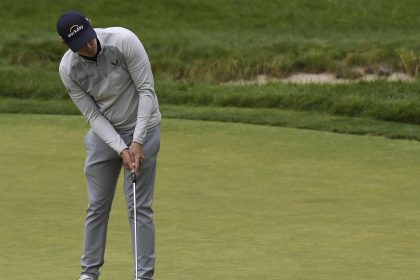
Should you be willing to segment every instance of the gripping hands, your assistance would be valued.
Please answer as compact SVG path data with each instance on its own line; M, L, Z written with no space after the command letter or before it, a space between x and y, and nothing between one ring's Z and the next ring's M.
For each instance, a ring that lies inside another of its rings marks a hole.
M144 153L143 144L132 142L129 148L122 150L120 154L123 160L123 164L126 170L136 174L138 175L140 173L141 165L145 157Z

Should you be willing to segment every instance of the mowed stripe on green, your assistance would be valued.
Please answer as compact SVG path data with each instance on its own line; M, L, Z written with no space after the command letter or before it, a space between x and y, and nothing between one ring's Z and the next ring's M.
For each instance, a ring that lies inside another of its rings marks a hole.
M155 196L155 213L157 228L157 279L253 279L414 279L419 275L420 241L417 236L420 229L420 202L418 189L420 158L420 143L415 141L393 140L369 136L353 136L296 129L210 122L164 119L162 125L162 143ZM83 172L83 136L89 127L79 116L10 115L3 113L0 117L0 158L1 223L0 234L0 270L6 279L42 279L53 276L57 278L77 279L81 251L82 227L86 204L86 193ZM130 279L131 265L128 226L121 183L120 181L111 215L106 258L102 279Z

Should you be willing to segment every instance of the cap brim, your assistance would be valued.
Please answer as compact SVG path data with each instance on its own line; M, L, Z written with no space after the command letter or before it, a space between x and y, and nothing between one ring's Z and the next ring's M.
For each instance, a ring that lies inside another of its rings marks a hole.
M84 32L81 36L68 43L69 48L74 52L76 52L80 50L80 48L88 42L97 37L96 33L93 28L90 28Z

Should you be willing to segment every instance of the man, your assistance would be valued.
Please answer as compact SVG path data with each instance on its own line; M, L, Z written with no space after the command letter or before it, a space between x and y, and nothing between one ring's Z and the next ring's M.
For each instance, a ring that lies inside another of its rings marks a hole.
M157 99L154 89L154 81L147 54L137 36L127 29L116 27L102 29L98 28L93 29L88 19L81 12L67 12L60 17L57 23L57 31L63 41L70 49L64 54L59 67L60 77L70 97L92 127L85 136L86 158L84 171L87 179L88 197L88 206L84 229L84 246L81 261L82 271L80 280L96 280L99 276L99 268L103 266L108 219L121 167L125 166L124 181L124 189L131 231L132 247L134 253L134 218L133 192L131 182L131 173L135 172L137 176L136 204L138 257L137 261L139 280L153 279L155 263L155 237L152 204L154 188L157 155L160 147L160 124L161 116Z

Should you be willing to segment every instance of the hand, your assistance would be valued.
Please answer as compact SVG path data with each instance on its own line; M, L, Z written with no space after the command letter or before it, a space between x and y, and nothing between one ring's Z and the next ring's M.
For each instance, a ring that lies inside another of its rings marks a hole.
M138 143L133 141L130 146L129 149L132 161L134 165L134 170L137 175L140 173L141 166L143 161L145 158L143 144Z
M130 152L128 148L127 148L123 150L122 150L120 154L123 160L123 164L126 170L131 172L135 172L135 167L134 160L132 157Z

